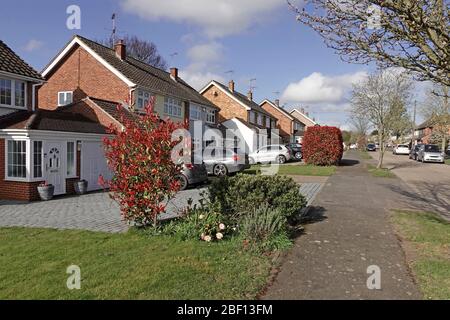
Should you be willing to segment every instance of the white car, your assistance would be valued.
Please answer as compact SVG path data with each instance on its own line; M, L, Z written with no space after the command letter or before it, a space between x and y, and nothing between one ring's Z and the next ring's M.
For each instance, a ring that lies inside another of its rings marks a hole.
M282 164L290 160L292 156L290 150L286 146L282 145L269 145L264 147L263 147L258 150L254 152L249 154L249 160L250 164L263 163L275 163Z
M410 151L409 146L405 144L398 144L393 150L393 154L396 155L409 155Z

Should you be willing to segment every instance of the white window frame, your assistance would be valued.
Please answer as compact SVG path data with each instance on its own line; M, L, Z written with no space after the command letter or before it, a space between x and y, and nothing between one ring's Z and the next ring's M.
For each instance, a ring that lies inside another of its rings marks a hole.
M66 160L65 167L65 175L66 179L75 178L77 178L77 142L74 140L68 140L66 141L65 142L65 156ZM68 145L69 143L73 143L74 166L73 171L74 172L68 173Z
M1 76L0 77L1 80L6 80L11 81L11 104L0 104L0 107L5 107L9 108L25 110L28 109L27 103L28 99L28 95L27 97L28 91L28 85L27 81ZM24 106L17 106L16 103L16 82L23 83L25 84L24 101Z
M30 178L33 179L43 179L44 175L44 160L45 162L44 153L44 141L42 140L33 140L29 143L32 147L31 153ZM35 147L35 142L41 142L42 146L41 155L41 176L37 177L35 177L35 165L34 161Z
M11 181L28 182L30 179L30 140L24 139L5 139L5 160L4 158L5 164L5 180L7 181ZM10 141L15 142L25 142L26 153L25 156L25 177L15 177L9 176L8 167L8 146Z
M208 123L215 124L216 122L216 117L217 115L216 110L208 108L206 110L206 114L205 121Z
M146 90L141 89L137 89L139 90L136 90L136 97L135 106L137 110L144 110L144 109L148 104L154 95L150 92ZM139 106L139 102L140 98L142 101L142 106ZM148 98L145 97L146 94L148 94ZM147 103L145 102L146 100L147 102Z
M190 104L189 111L189 116L190 120L203 120L203 109L205 109L201 106L196 104ZM194 112L193 114L194 109L197 116L194 116Z
M183 116L183 101L179 99L170 97L165 97L164 100L164 114L170 116L178 118L182 118Z
M70 104L73 103L73 91L61 91L57 93L57 97L58 107L65 106ZM62 103L61 104L60 98L60 94L64 94L64 103ZM65 103L67 100L67 97L69 93L71 96L71 101L69 103Z

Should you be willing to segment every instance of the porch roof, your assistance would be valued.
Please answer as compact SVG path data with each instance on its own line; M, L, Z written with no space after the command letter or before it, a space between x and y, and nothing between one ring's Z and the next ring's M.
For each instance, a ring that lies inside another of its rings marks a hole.
M80 114L68 112L56 111L39 110L34 112L26 111L19 111L8 114L4 116L0 117L0 130L5 129L41 130L46 131L73 132L103 134L108 134L108 129L102 125L87 118Z

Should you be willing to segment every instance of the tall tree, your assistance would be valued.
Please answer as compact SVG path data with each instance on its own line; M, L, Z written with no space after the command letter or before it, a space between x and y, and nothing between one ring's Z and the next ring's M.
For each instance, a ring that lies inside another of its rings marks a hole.
M161 69L166 70L168 67L166 60L162 57L157 48L157 47L153 42L141 39L135 36L126 35L123 40L127 47L127 54L136 59L140 61ZM106 46L113 48L114 46L114 42L112 38L108 38L110 39L99 41Z
M448 1L439 0L303 0L301 7L294 4L294 0L287 0L289 6L297 14L297 20L315 30L324 40L327 46L333 49L346 61L354 63L367 63L374 60L382 67L401 67L412 71L418 80L428 80L450 86L450 39L449 6Z
M421 112L424 118L427 119L428 124L433 127L432 136L433 141L440 142L443 150L444 150L450 137L449 133L450 127L450 106L449 99L450 89L448 86L440 85L433 85L428 91L424 102L421 108Z
M380 145L380 150L377 168L381 168L383 164L383 160L387 142L396 129L399 121L407 114L407 110L406 106L409 101L411 93L412 85L410 78L407 74L390 69L383 72L379 72L369 75L368 78L353 86L351 102L352 102L352 114L361 117L366 116L370 123L378 132L378 141Z

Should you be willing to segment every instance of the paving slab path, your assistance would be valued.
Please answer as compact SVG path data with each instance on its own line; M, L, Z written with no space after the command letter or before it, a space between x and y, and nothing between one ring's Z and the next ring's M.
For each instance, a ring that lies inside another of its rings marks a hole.
M399 199L398 194L394 194L391 188L409 188L399 179L376 178L369 175L365 164L357 152L347 152L344 157L343 166L339 167L335 175L329 178L313 202L312 217L313 221L305 226L305 234L298 237L293 248L284 259L279 273L274 282L268 289L263 299L421 299L422 297L408 269L403 251L390 223L389 216L390 208L406 207L407 199ZM368 267L373 265L378 266L381 272L381 290L367 289Z

